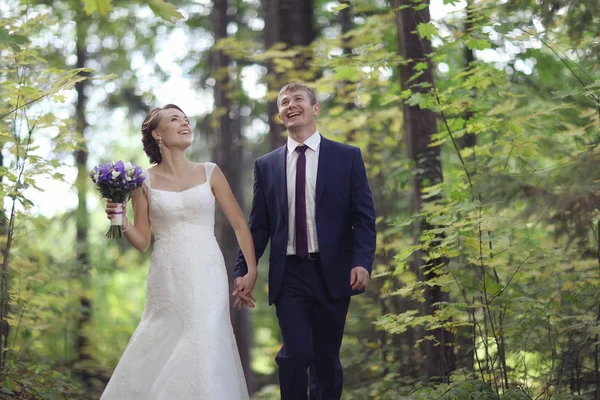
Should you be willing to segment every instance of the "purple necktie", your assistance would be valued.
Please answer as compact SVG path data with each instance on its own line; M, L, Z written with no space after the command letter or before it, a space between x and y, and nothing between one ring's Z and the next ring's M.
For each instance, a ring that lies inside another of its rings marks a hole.
M298 154L296 173L295 225L296 247L296 255L303 259L308 256L308 243L306 205L306 192L305 188L306 184L306 160L305 153L308 147L306 145L302 145L295 148Z

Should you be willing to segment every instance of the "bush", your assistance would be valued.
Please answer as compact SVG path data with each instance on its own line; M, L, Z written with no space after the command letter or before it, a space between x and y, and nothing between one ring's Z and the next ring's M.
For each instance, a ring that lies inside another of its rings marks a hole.
M84 392L81 386L74 377L62 373L50 366L37 365L30 363L16 362L8 361L1 384L0 395L0 399L31 400L59 400L80 399L84 396Z

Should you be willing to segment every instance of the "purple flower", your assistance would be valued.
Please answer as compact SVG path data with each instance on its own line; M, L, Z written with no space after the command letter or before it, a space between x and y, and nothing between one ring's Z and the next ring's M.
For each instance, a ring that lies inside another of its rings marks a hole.
M110 164L108 163L104 163L106 164L101 164L95 167L93 171L97 172L95 183L107 183L110 179Z

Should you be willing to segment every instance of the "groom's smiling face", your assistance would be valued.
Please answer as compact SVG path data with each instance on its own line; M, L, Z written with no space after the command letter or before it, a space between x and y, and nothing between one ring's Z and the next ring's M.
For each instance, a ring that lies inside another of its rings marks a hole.
M287 129L294 128L298 128L312 124L315 124L315 119L321 109L318 103L312 105L308 93L302 90L298 90L296 91L287 91L280 95L278 101L279 117L283 124Z

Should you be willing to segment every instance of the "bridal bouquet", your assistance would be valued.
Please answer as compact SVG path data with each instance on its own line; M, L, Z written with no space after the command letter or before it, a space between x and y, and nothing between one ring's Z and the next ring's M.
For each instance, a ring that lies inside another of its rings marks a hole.
M119 162L108 162L97 166L92 169L89 174L92 180L96 185L102 198L110 199L117 204L117 209L115 213L115 217L111 220L111 226L105 237L113 239L123 237L122 228L123 202L128 201L133 190L140 187L145 179L141 168L130 162L117 161Z

